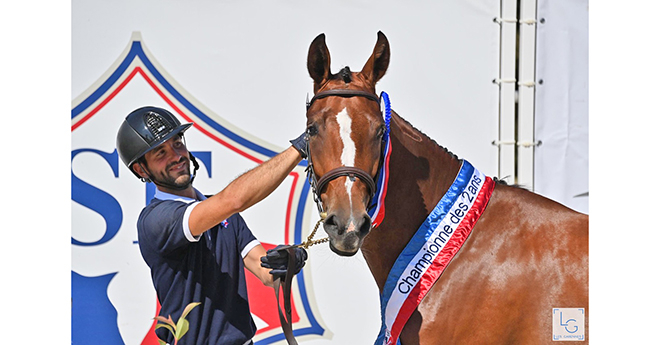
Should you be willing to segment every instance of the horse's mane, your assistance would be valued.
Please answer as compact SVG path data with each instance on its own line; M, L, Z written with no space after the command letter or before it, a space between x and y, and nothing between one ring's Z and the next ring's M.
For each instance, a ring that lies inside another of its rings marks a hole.
M398 117L410 127L435 145L442 149L454 159L460 159L457 155L452 152L445 147L441 145L440 145L432 138L417 128L408 121L402 117L397 113Z
M438 144L436 141L414 126L408 121L399 115L398 117L415 131L440 148L453 157L453 159L461 159L457 155L453 153L443 146ZM505 176L504 178L493 177L494 182L497 184L505 185L513 187L522 189L529 190L528 188L522 185L516 184L511 185L504 180L508 177Z
M445 152L453 157L453 159L461 159L457 155L453 153L443 146L438 144L435 140L424 133L418 129L405 119L399 115L399 118L405 122L409 126L414 130L437 146L444 150ZM509 176L505 176L504 178L493 177L494 182L497 184L504 185L516 188L522 188L520 189L530 190L525 186L517 184L509 184L504 180Z
M506 176L502 178L494 177L493 176L493 181L497 184L508 186L525 190L532 192L529 187L523 185L517 184L510 184L504 180L507 178L511 176Z

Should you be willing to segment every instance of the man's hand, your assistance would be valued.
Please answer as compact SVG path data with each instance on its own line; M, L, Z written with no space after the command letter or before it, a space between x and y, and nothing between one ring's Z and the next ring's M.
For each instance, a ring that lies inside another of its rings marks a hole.
M305 132L297 138L292 140L290 140L290 142L294 148L298 151L303 159L306 159L308 156L308 137L306 132Z
M286 276L288 266L289 254L287 250L290 246L286 245L279 245L272 249L268 250L266 255L261 257L261 265L262 267L271 269L270 274L272 274L274 279L280 278L284 279ZM295 254L295 265L293 275L298 274L305 264L308 256L306 250L300 247L294 248Z

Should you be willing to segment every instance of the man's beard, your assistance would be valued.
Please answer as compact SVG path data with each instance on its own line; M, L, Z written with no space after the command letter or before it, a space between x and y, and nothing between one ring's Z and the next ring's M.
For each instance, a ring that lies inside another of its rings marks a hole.
M178 190L182 190L187 188L191 182L190 163L189 159L185 157L181 157L181 159L177 162L170 163L165 169L164 171L159 174L159 178L154 180L153 182L158 185L162 185L166 187ZM176 176L172 176L168 171L174 166L186 162L186 169L183 171L178 171Z

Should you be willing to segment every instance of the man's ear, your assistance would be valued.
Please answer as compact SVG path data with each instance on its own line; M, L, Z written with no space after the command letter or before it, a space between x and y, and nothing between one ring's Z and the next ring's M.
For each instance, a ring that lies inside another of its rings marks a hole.
M136 173L142 178L146 180L149 180L149 176L143 168L141 164L139 162L135 162L131 167L132 170Z

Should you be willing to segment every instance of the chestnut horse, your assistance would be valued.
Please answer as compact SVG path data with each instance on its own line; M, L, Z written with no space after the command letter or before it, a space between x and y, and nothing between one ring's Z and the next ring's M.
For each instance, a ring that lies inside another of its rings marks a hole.
M328 235L331 250L341 256L351 256L361 249L382 296L390 273L398 257L460 174L464 162L392 111L390 120L385 123L375 86L387 70L390 56L389 42L383 33L378 32L378 39L372 54L360 72L351 72L347 66L335 75L330 72L330 56L323 33L310 44L307 67L314 84L314 98L308 102L307 131L309 138L309 176L318 205L324 216L324 228ZM428 291L405 319L398 340L403 344L537 344L553 342L553 308L582 308L586 337L588 329L588 216L574 211L558 203L526 190L488 178L490 182L491 198L484 203L485 210L475 217L473 228L437 280L427 286ZM373 197L376 179L384 160L384 135L389 135L390 148L387 192L384 201L384 218L374 228L368 210Z

